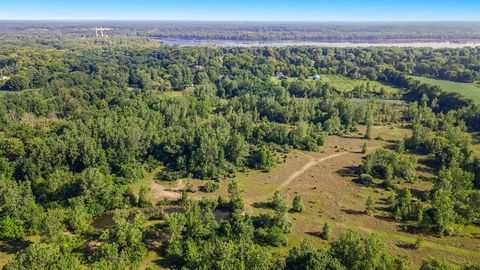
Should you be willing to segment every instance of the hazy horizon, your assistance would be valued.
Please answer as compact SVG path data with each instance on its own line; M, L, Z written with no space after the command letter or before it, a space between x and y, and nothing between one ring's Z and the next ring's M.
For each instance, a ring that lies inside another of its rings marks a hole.
M187 22L192 23L197 22L206 23L210 22L215 23L223 22L224 23L238 23L242 22L255 23L480 23L480 19L460 20L418 20L420 19L412 20L342 20L250 20L246 19L242 20L232 20L198 19L194 20L182 19L167 19L163 20L159 19L0 19L0 22Z

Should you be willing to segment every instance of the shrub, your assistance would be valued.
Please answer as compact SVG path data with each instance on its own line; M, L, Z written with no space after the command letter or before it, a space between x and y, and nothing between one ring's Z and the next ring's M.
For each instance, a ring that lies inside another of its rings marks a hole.
M20 226L14 223L16 222L9 216L3 216L0 220L0 239L19 239L24 237L24 230L23 226Z
M418 249L423 245L423 243L425 240L424 236L420 234L416 239L414 245L415 248Z
M204 206L209 209L213 211L218 207L219 203L217 199L213 198L211 198L203 197L201 202L203 206Z
M373 177L369 174L361 174L359 178L360 182L364 184L369 185L373 183Z
M14 259L8 262L3 269L13 270L14 269L82 269L81 265L77 257L70 253L61 250L60 245L56 244L41 243L37 243L31 245L27 248L17 253Z
M423 261L422 266L421 264L420 270L453 270L454 268L446 262L435 258L433 258Z
M219 189L219 183L217 182L211 181L207 181L201 188L202 191L204 192L211 193Z
M292 210L299 213L304 211L304 206L303 201L300 195L296 195L293 200L292 205Z
M361 152L365 154L366 152L367 154L368 146L367 148L367 143L364 143L362 146Z
M288 198L286 194L278 190L274 192L274 195L270 203L273 209L277 212L283 213L287 211L289 208L288 202Z
M184 190L187 192L194 193L196 192L196 190L192 183L190 182L192 181L188 181L186 185L185 186Z
M251 167L265 171L269 171L274 167L276 163L276 159L272 151L265 145L263 145L263 146L254 152L251 158Z
M146 186L141 186L139 193L138 200L138 206L142 208L150 207L153 204L150 198L150 196L151 188Z
M367 215L372 215L374 210L374 204L373 200L371 196L370 195L367 199L366 204L366 211L365 211Z
M331 230L331 226L326 222L323 227L322 230L321 234L320 232L320 237L325 240L328 240L330 238Z
M366 160L363 166L363 172L390 182L394 179L399 180L403 180L409 182L413 182L416 178L416 173L417 161L414 156L404 156L394 151L382 149L368 155Z
M266 245L270 245L275 247L284 246L287 244L287 237L286 235L280 227L274 226L275 227L267 228L261 228L257 230L257 238L259 242Z
M274 218L275 225L280 228L281 228L284 233L289 233L293 231L293 224L289 217L284 213L280 213L282 214L277 214Z

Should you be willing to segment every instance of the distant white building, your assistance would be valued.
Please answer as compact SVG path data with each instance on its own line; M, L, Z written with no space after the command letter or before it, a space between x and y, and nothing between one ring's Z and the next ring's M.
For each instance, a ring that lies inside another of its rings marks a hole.
M0 81L6 81L10 79L10 77L8 76L0 76Z
M320 75L314 75L313 80L318 81L320 80Z

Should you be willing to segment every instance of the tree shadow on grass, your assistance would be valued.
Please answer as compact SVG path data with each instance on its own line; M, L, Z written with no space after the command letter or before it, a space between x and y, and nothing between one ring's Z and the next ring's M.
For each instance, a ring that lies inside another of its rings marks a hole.
M306 232L306 234L316 237L321 238L321 232L315 231L308 231L310 232Z
M419 158L418 163L424 165L425 167L418 166L420 167L418 168L417 169L417 170L426 172L434 174L437 168L438 170L439 166L439 165L434 159L430 158L426 158L424 159L420 159Z
M30 245L34 243L32 241L26 240L18 239L20 240L11 240L1 241L0 248L0 252L2 252L10 254L14 254L26 248Z
M396 246L403 249L410 250L415 250L416 248L414 244L408 243L397 243Z
M375 210L383 212L390 213L391 211L391 207L388 205L382 205L381 203L381 206L377 206L376 205Z
M358 166L346 166L348 167L340 168L342 169L336 171L336 173L343 177L357 177L359 173L360 169Z
M368 141L368 139L364 138L364 135L363 134L359 135L349 134L345 134L339 137L342 137L340 138L347 139L362 139L366 141Z
M251 204L253 206L251 207L262 209L269 209L271 208L271 204L268 202L255 202Z
M434 168L427 166L428 167L421 166L419 166L415 169L419 172L428 173L434 175L435 175L436 171ZM430 179L426 177L422 177L427 180L424 181L428 181Z
M384 212L390 213L391 211L391 206L388 198L380 198L376 204L381 205L374 208L379 211Z
M341 211L345 212L346 214L353 215L365 215L365 211L362 211L350 209L342 209Z
M384 215L378 214L373 216L376 217L374 218L381 220L389 222L395 222L395 219L390 215Z
M159 247L155 248L153 251L157 254L158 258L152 262L161 267L163 269L181 269L179 266L182 262L171 258L168 258L166 254L166 246L167 248L166 242Z
M420 190L415 188L411 188L410 190L412 195L416 198L420 198L418 199L425 201L429 198L430 198L430 193L432 193L428 190Z
M398 225L398 230L404 232L412 234L421 234L425 235L436 236L437 234L429 228L426 228L415 224L411 224L401 223L403 224Z
M180 261L175 260L167 258L159 258L154 261L153 262L162 269L182 269L177 265L181 265Z
M174 259L168 258L166 253L166 249L168 245L168 236L165 232L166 228L166 224L156 224L153 228L147 231L146 238L147 239L146 244L148 250L155 252L158 258L157 258L152 262L163 269L181 269L177 266L181 265L181 262Z

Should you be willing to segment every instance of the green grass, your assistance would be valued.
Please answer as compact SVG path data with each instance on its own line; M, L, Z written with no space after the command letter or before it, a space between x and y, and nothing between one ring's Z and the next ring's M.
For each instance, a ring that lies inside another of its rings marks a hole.
M344 76L334 75L320 75L320 81L324 83L329 83L333 87L343 92L349 92L353 90L356 86L363 85L370 83L370 87L373 91L383 89L390 93L397 93L403 91L401 88L396 87L386 84L380 82L363 79L364 80L355 80ZM280 84L280 79L277 77L272 77L271 82L276 84ZM290 77L286 80L292 81L298 79ZM313 82L313 79L309 79L309 80Z
M405 101L401 100L395 100L381 99L377 99L373 101L376 103L385 103L394 106L403 106L407 103ZM372 101L369 99L353 98L349 98L349 100L355 103L366 104L364 103L369 103Z
M0 96L5 95L10 93L13 94L17 94L30 92L34 93L33 92L41 90L40 88L33 88L31 89L27 89L19 91L2 90L0 90Z
M14 93L12 91L4 90L0 90L0 96L10 93Z
M347 77L335 75L321 75L321 81L327 83L328 83L337 89L346 92L353 90L356 86L363 85L370 83L371 90L375 90L384 89L390 93L397 93L403 91L401 88L396 87L386 84L375 81L367 80L357 80L351 79Z
M157 174L163 170L165 168L162 166L160 166L158 167L146 175L145 176L145 177L134 182L129 185L129 186L134 192L134 193L138 195L138 193L141 187L144 186L148 186L153 182L156 180Z
M480 155L480 144L473 144L471 147L471 149L475 154Z
M446 80L442 80L424 77L418 76L409 76L412 78L424 83L435 85L441 87L445 91L458 93L464 95L464 96L472 99L475 103L480 104L480 87L472 83L463 83L450 81Z

